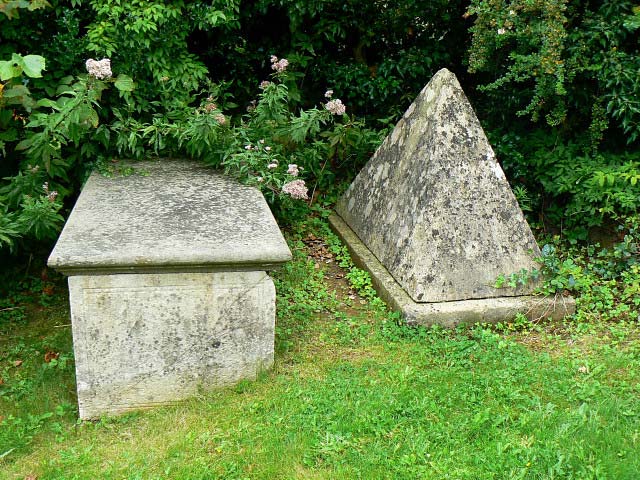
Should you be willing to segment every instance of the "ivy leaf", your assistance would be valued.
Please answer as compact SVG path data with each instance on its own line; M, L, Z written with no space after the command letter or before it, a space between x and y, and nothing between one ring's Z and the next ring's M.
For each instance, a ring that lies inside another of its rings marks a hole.
M124 92L130 92L134 90L135 85L132 79L128 76L123 74L119 74L115 82L115 86L119 91Z
M25 74L30 77L34 78L38 78L42 77L42 70L46 70L45 65L46 62L44 57L37 55L28 55L22 58L22 64Z

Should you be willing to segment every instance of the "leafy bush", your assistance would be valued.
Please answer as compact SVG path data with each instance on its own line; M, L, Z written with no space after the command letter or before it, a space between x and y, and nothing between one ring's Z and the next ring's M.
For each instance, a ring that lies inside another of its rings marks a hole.
M594 152L583 142L560 139L558 134L554 135L543 129L538 129L525 135L513 131L493 132L490 136L498 156L516 187L525 188L527 194L528 210L537 212L533 222L562 227L570 238L586 240L588 231L591 227L607 225L612 217L619 215L631 215L640 209L640 151L632 150L618 153L604 151Z
M588 1L544 0L533 2L526 0L472 0L467 16L475 15L469 59L469 67L472 72L487 72L494 80L480 89L498 94L507 108L517 108L517 115L530 115L534 122L543 117L549 125L573 128L584 124L584 119L590 119L594 142L598 143L609 120L614 120L623 130L629 143L635 142L640 134L640 105L638 98L640 83L637 78L637 31L640 27L640 9L632 1L608 0L594 4Z
M355 114L382 119L398 116L437 70L446 65L457 71L465 51L466 23L460 20L466 2L441 0L434 1L404 0L389 3L354 0L261 0L243 3L240 13L240 28L233 37L221 32L209 32L196 40L203 57L218 80L233 81L238 87L240 105L251 100L255 72L265 72L270 68L265 56L283 51L290 60L294 60L304 74L304 81L297 86L301 91L290 90L292 100L301 100L305 109L320 101L326 85L331 85Z
M118 121L111 126L120 154L127 156L141 156L151 151L155 155L183 155L201 160L210 165L223 169L227 173L248 184L260 189L281 219L285 220L295 214L297 208L290 199L306 199L317 191L332 188L341 166L362 164L374 150L380 139L377 133L365 128L363 123L348 115L340 99L333 98L333 91L327 91L325 101L321 106L302 110L293 110L287 83L296 77L287 60L272 56L273 73L270 81L261 81L259 94L243 116L235 120L223 112L225 97L223 89L216 88L196 106L154 114L150 123L142 123L131 117L119 116ZM301 176L314 183L309 192Z
M0 56L2 75L0 90L0 245L16 247L22 240L52 238L62 222L63 200L72 198L91 166L108 161L113 156L184 155L205 161L261 188L280 214L295 214L296 207L281 192L285 184L302 179L287 172L294 164L315 197L354 175L373 150L380 136L371 130L372 120L389 127L436 70L445 65L457 73L489 130L503 165L530 214L573 230L573 238L585 238L588 227L605 224L610 216L630 214L638 209L638 104L637 47L640 12L632 1L503 0L439 1L402 0L396 3L328 0L262 0L242 3L238 0L216 0L212 2L91 0L37 0L2 3ZM110 59L119 78L109 83L83 74L88 56ZM256 96L257 85L273 71L269 56L283 51L292 65ZM329 114L323 94L328 86L348 107L347 116ZM47 75L29 75L43 58L47 59ZM470 33L469 76L461 69Z
M110 66L100 78L92 74L65 78L59 86L56 100L45 98L35 100L23 82L23 74L28 77L41 77L45 64L44 58L34 55L23 56L13 53L11 60L0 62L0 80L6 81L1 92L0 103L0 146L4 155L10 143L13 150L23 152L25 157L20 163L20 171L0 186L0 247L6 245L13 249L18 238L26 236L39 240L54 239L65 219L58 213L62 206L61 200L68 192L69 172L78 165L87 151L79 147L81 140L90 132L98 127L99 119L96 109L103 91L112 83L122 92L130 92L133 87L131 79L125 75L120 75L115 79L111 79Z
M135 0L131 1L111 0L91 0L89 4L94 14L94 19L87 29L88 51L99 57L109 58L135 79L139 85L132 97L137 114L150 114L159 106L166 108L171 105L176 108L191 100L191 96L207 78L208 70L201 60L189 50L188 36L197 30L228 28L235 25L240 4L239 0L219 0L212 2L186 2L182 0L161 1ZM157 93L170 90L171 96L161 96Z
M599 2L556 0L472 0L466 16L474 18L469 53L469 69L487 82L477 88L484 94L479 99L480 110L494 132L492 139L509 177L538 199L538 210L542 219L563 228L576 229L573 237L585 239L587 230L592 226L605 224L611 216L630 214L640 208L639 163L640 115L637 42L640 24L640 9L631 1L607 0ZM537 124L533 129L527 118Z

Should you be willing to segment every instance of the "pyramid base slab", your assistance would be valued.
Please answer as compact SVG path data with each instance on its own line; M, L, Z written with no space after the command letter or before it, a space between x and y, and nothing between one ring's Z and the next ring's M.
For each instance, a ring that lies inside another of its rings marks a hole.
M413 325L453 327L459 324L488 323L496 323L511 320L519 312L531 320L549 319L557 321L575 312L575 300L568 296L545 297L541 296L520 296L465 300L434 303L418 303L413 300L380 262L360 240L350 227L335 213L329 217L329 224L349 250L353 261L358 267L368 271L372 279L372 283L378 294L392 309L401 312L407 324Z

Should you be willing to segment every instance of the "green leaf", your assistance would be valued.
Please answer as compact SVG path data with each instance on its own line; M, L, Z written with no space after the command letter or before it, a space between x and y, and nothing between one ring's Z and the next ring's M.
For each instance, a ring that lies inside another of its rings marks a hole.
M91 106L87 104L83 104L78 110L79 119L78 117L78 123L88 123L95 128L98 126L99 122L98 114Z
M15 146L15 150L19 151L28 149L33 143L35 139L35 137L33 136L29 136L20 142Z
M614 185L615 181L615 176L612 174L607 174L606 176L607 184L610 185Z
M0 61L0 80L5 81L20 75L22 70L20 67L15 65L13 61Z
M41 71L45 69L45 64L46 62L44 57L37 55L28 55L22 58L23 62L24 73L28 76L34 78L38 78L42 77Z
M14 1L0 1L0 11L6 15L8 19L17 18L19 17L19 8L26 8L30 5L28 0L16 0Z
M75 78L74 77L70 75L71 76L66 76L62 78L59 82L59 85L71 85Z
M51 7L51 4L46 0L31 0L31 2L29 2L28 10L31 11L48 7Z
M6 104L11 105L20 105L25 109L29 110L35 106L35 102L31 96L28 88L21 84L17 85L3 91Z
M50 99L44 98L39 100L38 100L36 104L39 107L49 107L59 111L60 109L59 105L54 101Z
M17 140L18 136L18 132L16 128L12 128L4 131L0 131L0 140L3 141L13 141Z
M22 85L16 85L8 89L3 92L3 96L6 98L26 97L30 96L30 92L26 86Z
M133 80L128 76L123 74L119 74L115 82L115 86L119 91L124 92L132 92L135 87Z

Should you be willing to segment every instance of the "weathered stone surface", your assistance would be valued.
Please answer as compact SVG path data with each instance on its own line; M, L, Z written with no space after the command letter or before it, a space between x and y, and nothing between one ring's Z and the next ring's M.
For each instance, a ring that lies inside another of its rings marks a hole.
M78 397L81 418L91 418L180 400L192 395L202 388L229 384L255 375L272 364L274 348L275 292L273 283L264 270L277 266L290 259L291 254L263 197L257 190L246 187L195 163L165 160L135 164L135 168L147 174L108 178L94 173L85 186L49 260L50 266L70 275L69 283Z
M406 324L429 326L436 324L446 327L453 327L459 324L492 323L513 319L516 313L522 313L532 320L547 319L558 320L575 312L575 300L571 297L562 296L550 297L528 295L512 297L507 296L492 298L426 303L415 302L389 272L338 215L332 215L329 219L331 225L341 239L348 247L355 265L370 272L373 285L381 298L393 309L402 312Z
M171 269L178 271L209 270L268 270L291 259L291 254L263 197L258 190L240 184L199 164L191 162L162 160L153 162L136 163L135 168L146 174L109 178L94 172L86 184L49 259L49 265L67 274L79 274L86 271L120 273L132 271L155 271Z
M173 402L194 395L199 389L231 384L241 379L254 378L258 372L271 366L273 359L275 304L275 288L266 272L216 272L211 273L127 274L84 276L73 276L69 278L78 398L81 419L85 419Z
M531 292L534 284L516 290L494 289L493 285L498 275L537 267L533 259L539 254L538 247L473 110L454 75L444 68L434 76L357 177L338 203L336 211L415 302L436 302L522 295Z

